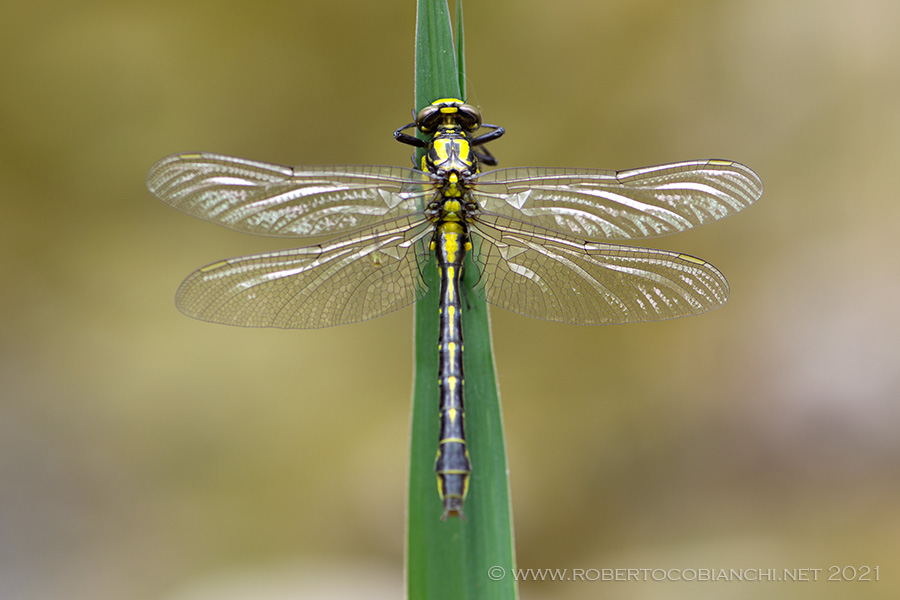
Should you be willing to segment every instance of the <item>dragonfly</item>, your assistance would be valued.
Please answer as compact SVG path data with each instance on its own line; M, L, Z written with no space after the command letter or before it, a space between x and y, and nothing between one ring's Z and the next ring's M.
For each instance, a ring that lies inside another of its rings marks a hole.
M503 127L483 123L479 109L456 98L440 98L418 112L412 122L394 131L394 138L424 152L415 168L388 166L283 166L209 153L174 154L154 164L147 177L148 189L164 202L191 215L239 232L291 238L325 238L302 247L217 261L192 272L177 289L176 305L184 314L205 321L245 327L318 328L364 321L410 305L427 294L426 272L436 268L439 273L439 363L440 430L435 469L444 518L461 516L472 470L464 431L462 311L461 290L463 268L476 269L478 278L471 292L493 305L527 316L572 324L593 325L653 321L700 314L724 304L730 291L724 275L707 261L682 253L614 244L608 242L667 235L724 218L752 205L762 195L762 180L748 167L729 160L697 160L620 171L573 168L516 167L481 170L481 165L496 167L497 160L484 146L506 133ZM421 137L405 133L414 128Z

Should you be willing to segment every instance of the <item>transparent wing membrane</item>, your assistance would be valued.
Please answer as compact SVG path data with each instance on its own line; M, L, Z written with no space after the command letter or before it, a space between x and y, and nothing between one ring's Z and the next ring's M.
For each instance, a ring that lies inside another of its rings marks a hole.
M733 161L704 160L621 171L554 168L511 168L491 171L474 176L472 196L480 208L467 218L474 250L471 263L481 273L476 291L491 304L530 317L576 324L601 324L659 320L703 313L727 301L728 283L715 267L697 258L667 251L612 245L595 241L665 235L723 218L752 204L762 193L762 183L753 171ZM177 293L177 306L186 314L207 321L253 327L318 328L370 319L410 304L424 295L423 267L432 257L427 245L435 224L421 211L437 194L429 175L419 170L382 166L340 166L292 168L212 154L178 154L162 160L148 174L148 188L167 203L197 217L246 233L298 237L343 234L324 244L221 261L197 270L186 279Z
M703 313L725 303L730 290L724 276L712 265L694 257L666 251L589 242L495 216L485 216L472 225L473 262L481 273L475 291L492 304L522 315L573 324L594 325L660 320Z
M762 182L753 171L739 163L719 160L702 160L620 171L558 168L514 168L493 170L479 175L476 194L480 205L485 211L517 219L527 219L530 223L558 232L594 240L639 238L666 235L720 219L746 208L762 195Z
M406 168L383 166L326 166L293 168L213 154L175 154L156 163L148 173L147 184L151 192L165 202L191 215L241 232L284 237L310 237L336 234L373 225L383 220L420 210L434 194L433 187L424 172Z
M184 314L206 321L249 327L317 328L357 322L379 316L413 303L427 292L421 276L421 268L429 258L427 246L432 227L426 219L403 217L358 233L336 239L324 244L221 261L196 270L183 282L177 293L176 304Z

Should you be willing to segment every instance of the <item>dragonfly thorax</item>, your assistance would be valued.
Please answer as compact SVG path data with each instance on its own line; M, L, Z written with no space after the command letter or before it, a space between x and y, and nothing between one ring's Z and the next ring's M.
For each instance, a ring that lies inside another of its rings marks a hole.
M428 151L423 158L423 170L431 174L439 190L445 195L459 197L468 187L468 180L478 172L478 165L476 156L472 151L467 134L458 127L444 127L436 134Z

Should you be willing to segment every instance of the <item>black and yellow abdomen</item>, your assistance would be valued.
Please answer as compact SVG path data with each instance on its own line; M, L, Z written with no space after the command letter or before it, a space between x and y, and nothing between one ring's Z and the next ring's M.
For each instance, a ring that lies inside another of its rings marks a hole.
M452 210L444 215L450 219L440 222L436 229L433 244L440 276L439 386L440 390L440 440L435 465L438 488L444 507L443 520L450 516L463 516L462 507L467 491L471 468L464 434L463 369L463 344L460 293L461 275L466 250L470 248L465 225L454 219L455 214ZM455 201L444 200L448 204L459 204Z

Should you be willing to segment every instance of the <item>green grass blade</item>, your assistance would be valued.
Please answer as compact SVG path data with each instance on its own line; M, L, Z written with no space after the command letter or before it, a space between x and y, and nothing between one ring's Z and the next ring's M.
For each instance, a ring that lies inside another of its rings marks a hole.
M464 509L468 520L451 519L440 521L442 507L437 491L433 464L438 440L437 340L438 336L438 271L431 265L425 273L430 293L416 305L415 330L415 370L411 446L407 544L407 594L409 599L516 598L516 585L511 572L515 565L505 445L486 305L472 293L463 293L463 310L466 428L473 473ZM438 97L462 97L462 55L454 53L448 7L445 0L418 0L416 59L416 110L420 109ZM465 291L474 285L477 275L472 267L465 270ZM490 575L493 567L501 567L506 575L496 582ZM462 22L457 25L457 39L462 40Z
M456 33L455 38L456 42L458 73L458 77L460 94L459 98L466 100L467 96L465 74L465 49L463 9L462 8L463 4L462 0L456 1Z
M416 71L415 83L416 109L419 110L436 99L443 97L458 97L460 93L458 86L457 65L453 42L450 32L449 12L445 0L419 0L417 10L415 67Z

